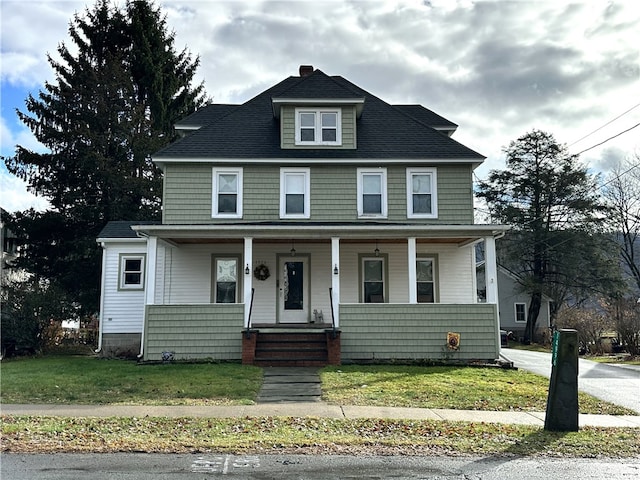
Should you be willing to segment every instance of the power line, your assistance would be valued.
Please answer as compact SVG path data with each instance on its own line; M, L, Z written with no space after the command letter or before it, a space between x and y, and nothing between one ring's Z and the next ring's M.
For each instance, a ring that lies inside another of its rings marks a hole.
M574 155L579 155L585 152L604 144L605 143L621 135L630 131L631 130L640 126L640 123L637 123L637 124L615 135L614 135L599 143L583 150Z
M584 139L588 137L602 129L628 113L634 109L640 106L640 102L630 108L624 112L598 128L591 132L585 135L579 139L575 141L569 145L567 146L572 146Z

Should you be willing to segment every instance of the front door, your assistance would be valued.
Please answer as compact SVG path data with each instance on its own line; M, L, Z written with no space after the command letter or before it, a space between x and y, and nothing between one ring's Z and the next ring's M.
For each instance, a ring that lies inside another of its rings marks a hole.
M278 293L279 299L279 323L304 323L308 322L309 316L309 274L308 269L309 263L307 257L301 256L297 257L281 257L279 261L279 289Z

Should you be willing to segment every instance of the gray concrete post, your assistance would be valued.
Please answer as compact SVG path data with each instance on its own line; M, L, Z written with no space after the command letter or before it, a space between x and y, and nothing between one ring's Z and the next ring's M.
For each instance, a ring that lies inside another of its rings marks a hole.
M562 329L554 332L553 341L552 369L547 404L544 429L551 431L578 431L578 416L579 412L578 401L578 331L570 329Z

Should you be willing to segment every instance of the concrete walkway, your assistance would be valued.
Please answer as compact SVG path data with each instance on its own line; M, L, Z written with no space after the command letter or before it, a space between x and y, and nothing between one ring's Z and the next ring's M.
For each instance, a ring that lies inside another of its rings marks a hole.
M263 384L257 399L257 403L261 404L268 403L290 403L321 402L321 383L317 368L287 367L269 367L263 369Z
M545 412L517 412L475 411L440 409L329 405L322 402L306 402L298 403L270 403L242 406L141 406L119 405L25 405L7 404L0 406L0 414L6 415L62 416L81 417L186 417L219 418L274 416L309 417L320 417L340 419L379 418L415 420L465 421L474 422L544 426ZM619 416L579 414L579 426L614 427L629 427L640 428L640 416Z

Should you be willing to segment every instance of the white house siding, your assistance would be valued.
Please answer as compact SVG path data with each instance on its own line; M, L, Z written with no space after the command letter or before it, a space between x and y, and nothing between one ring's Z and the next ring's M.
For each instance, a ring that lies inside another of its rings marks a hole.
M457 304L464 304L475 303L476 299L473 274L475 267L472 247L463 247L461 248L456 245L439 245L436 250L420 248L426 245L418 245L418 255L423 252L436 252L438 255L439 299L440 303Z
M131 243L107 244L103 253L106 257L105 272L103 272L104 290L103 304L101 313L102 329L102 334L142 333L144 313L144 290L119 290L119 263L121 254L146 254L146 242L133 242Z

